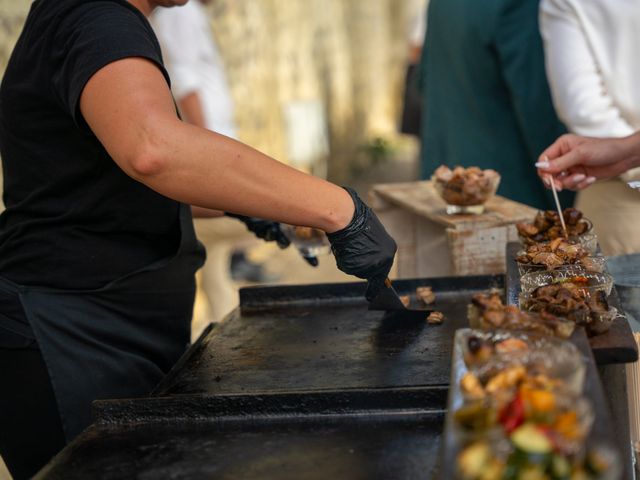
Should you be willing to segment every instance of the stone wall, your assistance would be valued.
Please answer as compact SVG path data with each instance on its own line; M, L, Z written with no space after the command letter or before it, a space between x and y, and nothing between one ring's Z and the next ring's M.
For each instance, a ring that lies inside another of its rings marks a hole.
M399 112L407 44L407 33L412 16L423 7L425 0L213 0L209 8L212 27L224 58L237 110L237 119L240 139L283 161L288 161L287 134L284 113L289 104L304 101L317 102L325 112L330 152L329 175L336 180L344 180L349 160L361 145L374 137L394 138ZM30 4L29 0L0 0L0 75L3 70Z

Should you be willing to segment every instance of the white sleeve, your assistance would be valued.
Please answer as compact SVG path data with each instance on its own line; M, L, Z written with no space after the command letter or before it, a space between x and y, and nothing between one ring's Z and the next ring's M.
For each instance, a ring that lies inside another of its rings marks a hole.
M198 73L198 62L200 41L197 32L198 20L193 18L193 14L198 12L191 9L188 4L182 7L164 8L158 8L152 19L152 24L162 47L163 59L171 80L173 94L177 100L201 88L201 77Z
M540 27L544 43L546 70L554 104L559 117L570 131L583 135L600 137L611 136L625 136L635 132L630 124L625 120L615 102L606 89L596 61L579 20L579 16L569 0L542 0L540 7ZM610 32L600 32L605 36Z

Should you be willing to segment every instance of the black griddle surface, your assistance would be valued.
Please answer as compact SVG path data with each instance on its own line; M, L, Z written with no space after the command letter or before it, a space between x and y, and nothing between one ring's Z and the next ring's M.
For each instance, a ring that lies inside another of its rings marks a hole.
M212 422L154 423L118 425L95 425L86 431L35 478L70 480L94 478L107 479L164 479L325 480L428 479L434 477L444 418L442 413L430 413L328 418L283 419L263 422L232 421Z
M395 281L394 285L400 294L415 292L416 286L431 285L436 294L436 303L432 306L446 315L443 325L427 325L425 313L399 312L389 313L369 311L363 297L364 283L317 285L301 287L268 287L244 289L241 294L241 307L226 321L212 329L195 345L181 363L155 391L154 395L206 394L330 390L411 386L446 386L449 381L452 344L454 331L467 325L467 304L474 293L504 286L504 276L481 276Z
M223 323L204 333L149 398L98 401L93 404L97 422L67 447L37 476L41 479L152 479L339 479L357 480L437 478L454 330L467 325L467 304L474 293L504 286L504 276L484 276L394 281L401 294L414 292L417 286L432 285L437 297L435 308L445 313L445 323L439 326L427 325L423 314L369 312L364 296L364 283L243 289L240 307Z

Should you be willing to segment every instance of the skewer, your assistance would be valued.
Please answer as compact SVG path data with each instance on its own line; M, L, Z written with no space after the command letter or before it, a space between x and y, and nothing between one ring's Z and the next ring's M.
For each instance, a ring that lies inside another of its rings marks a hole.
M564 219L561 207L554 180L551 174L548 174L546 177L551 187L556 206L559 216L564 235L568 240L568 233ZM547 160L546 156L543 160Z

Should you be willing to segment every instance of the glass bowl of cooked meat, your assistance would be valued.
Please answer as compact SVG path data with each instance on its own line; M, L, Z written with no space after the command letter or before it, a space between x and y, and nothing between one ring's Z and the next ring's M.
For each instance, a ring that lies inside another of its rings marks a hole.
M477 167L466 168L458 166L452 170L444 164L436 169L431 178L434 187L446 204L446 214L480 214L484 212L486 202L495 195L500 182L500 175L494 170L489 169L483 170Z
M549 242L535 243L527 246L516 255L516 262L521 276L528 273L549 270L561 269L567 266L573 266L581 268L589 272L602 272L605 270L606 260L604 256L597 254L592 254L589 250L579 243L574 243L563 238L557 238Z
M543 313L541 314L523 311L514 305L504 305L499 295L495 293L485 294L480 293L474 295L467 309L467 315L470 327L487 331L498 330L526 332L531 335L553 336L564 339L569 338L573 332L575 327L574 323L554 315Z
M316 228L301 226L297 226L282 224L281 229L294 246L296 247L303 257L312 258L330 252L330 244L324 232Z
M590 272L577 265L567 265L562 268L528 273L521 277L521 289L523 293L527 294L540 287L554 285L563 285L565 289L574 290L578 290L586 294L592 294L598 291L603 291L607 297L610 295L613 284L613 277L607 273L603 272Z
M522 309L542 315L551 315L560 316L585 328L589 336L594 336L608 331L615 318L619 316L617 309L609 305L606 291L602 289L587 289L574 279L572 281L562 282L540 286L530 291L521 293L519 300Z
M519 238L524 247L539 243L546 243L565 236L560 218L558 212L549 210L538 212L532 223L518 223L516 226ZM563 210L563 216L567 230L568 238L566 238L569 242L581 245L593 254L597 252L597 238L593 230L593 226L592 222L583 216L582 212L574 208L567 208Z

